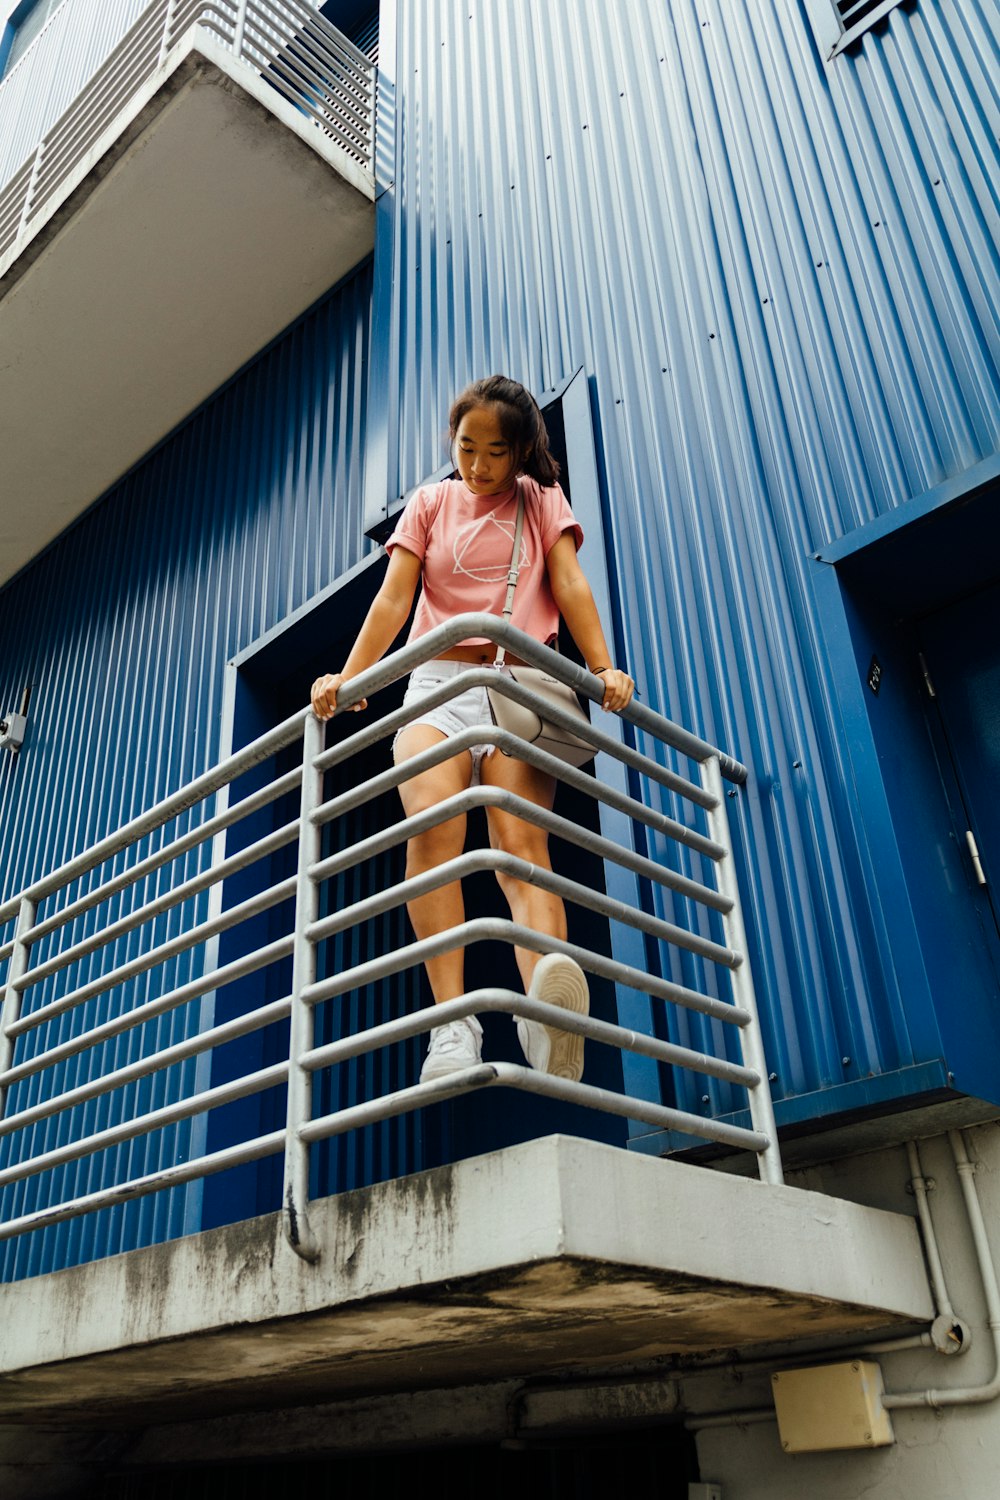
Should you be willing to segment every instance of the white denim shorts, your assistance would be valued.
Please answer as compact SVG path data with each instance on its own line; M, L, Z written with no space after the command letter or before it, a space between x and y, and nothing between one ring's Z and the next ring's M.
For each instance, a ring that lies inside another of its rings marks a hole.
M410 724L428 724L449 738L475 725L492 723L486 687L474 686L456 694L453 698L414 717ZM434 689L464 672L473 670L483 664L451 660L435 659L416 668L410 676L403 701L405 706L412 706ZM481 760L492 752L494 746L484 743L470 746L473 765L472 785L479 785ZM393 747L400 734L401 729L394 738ZM510 672L505 665L499 671Z

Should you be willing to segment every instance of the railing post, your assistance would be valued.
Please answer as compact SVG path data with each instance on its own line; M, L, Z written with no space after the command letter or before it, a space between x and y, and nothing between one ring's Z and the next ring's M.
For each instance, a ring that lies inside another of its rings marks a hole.
M31 216L35 194L40 176L42 160L47 142L47 138L43 137L36 148L29 181L25 190L25 197L15 241L21 237Z
M233 49L236 57L241 57L245 31L247 0L239 0L233 38Z
M777 1185L784 1182L767 1067L752 976L749 965L745 929L733 858L731 837L719 756L711 756L700 763L702 786L716 798L716 807L707 812L710 836L728 851L722 860L717 861L717 883L719 891L733 902L731 910L722 916L725 943L729 948L742 955L742 961L732 973L734 1002L751 1015L750 1024L738 1028L743 1062L759 1074L760 1083L747 1091L753 1128L767 1136L770 1144L759 1156L759 1170L762 1181Z
M315 760L324 748L325 728L311 712L304 719L303 754L289 1050L283 1205L285 1235L293 1250L306 1261L317 1261L321 1252L308 1220L309 1184L309 1145L299 1136L300 1129L311 1117L312 1075L301 1067L298 1059L313 1046L313 1010L301 1000L304 989L316 980L316 949L305 930L318 919L319 888L308 872L321 856L322 830L313 823L310 815L322 800L323 773L316 769Z
M37 910L37 903L26 896L21 901L16 929L14 947L3 992L3 1003L0 1009L0 1075L5 1074L12 1065L14 1041L8 1034L9 1028L19 1019L21 1006L21 990L15 987L15 982L23 977L28 969L30 946L22 936L33 926ZM0 1119L4 1114L7 1088L0 1086Z
M364 165L374 174L376 166L378 118L378 92L379 74L376 66L371 64L368 76L370 89L369 134L368 157Z
M171 35L176 8L177 0L167 0L164 17L164 22L159 53L157 61L157 67L162 64L169 50L172 39Z

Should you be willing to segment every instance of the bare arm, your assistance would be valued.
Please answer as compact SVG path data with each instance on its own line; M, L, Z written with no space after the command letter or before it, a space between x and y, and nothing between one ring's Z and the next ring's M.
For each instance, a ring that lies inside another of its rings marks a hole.
M608 647L592 592L578 561L575 538L571 532L565 532L547 553L546 564L555 601L577 646L591 671L606 668L599 673L606 688L602 706L607 711L618 711L626 706L634 693L634 682L626 673L615 668L613 658Z
M335 713L337 694L343 683L373 665L384 655L408 617L421 573L421 561L415 554L398 544L392 551L384 580L370 607L346 662L340 672L323 675L312 684L311 697L313 711L320 720L328 719ZM367 706L367 699L354 706L359 710Z

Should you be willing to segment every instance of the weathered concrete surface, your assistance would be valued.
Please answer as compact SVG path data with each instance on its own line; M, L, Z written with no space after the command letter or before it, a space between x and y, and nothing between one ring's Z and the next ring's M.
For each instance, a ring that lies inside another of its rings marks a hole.
M314 1204L310 1216L324 1250L318 1265L305 1264L287 1247L276 1215L0 1288L0 1422L78 1423L109 1428L372 1393L466 1384L586 1366L646 1362L665 1354L887 1328L933 1316L915 1224L909 1217L790 1188L775 1188L685 1165L633 1156L604 1145L558 1136Z
M929 1405L892 1411L895 1444L882 1449L784 1454L775 1422L729 1422L697 1431L701 1475L721 1485L725 1500L941 1500L995 1500L1000 1491L1000 1401L935 1409ZM973 1331L965 1354L945 1358L927 1347L879 1354L885 1387L890 1394L946 1389L953 1393L986 1385L994 1377L995 1361L987 1307L960 1186L947 1139L920 1142L923 1174L934 1184L930 1204L950 1302ZM903 1196L910 1172L904 1151L896 1149L811 1168L803 1179L812 1187L886 1205ZM718 1413L730 1408L772 1409L771 1372L783 1366L777 1357L772 1364L743 1371L739 1383L720 1370L686 1386L687 1399L699 1410ZM969 1132L968 1142L994 1263L1000 1259L1000 1126L994 1123Z
M18 500L0 512L0 582L14 574L219 386L370 252L374 241L374 178L201 27L171 52L154 75L134 93L59 191L29 221L29 238L17 242L0 260L0 409L4 414L4 492Z

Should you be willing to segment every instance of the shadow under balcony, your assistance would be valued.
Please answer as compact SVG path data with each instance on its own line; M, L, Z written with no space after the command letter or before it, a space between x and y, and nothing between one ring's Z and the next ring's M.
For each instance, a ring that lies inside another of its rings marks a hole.
M4 477L8 502L0 512L0 584L19 570L138 460L305 309L369 255L374 242L373 65L309 6L277 0L173 4L155 0L0 195L0 406L5 416Z

